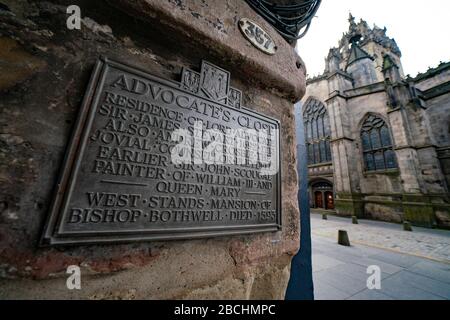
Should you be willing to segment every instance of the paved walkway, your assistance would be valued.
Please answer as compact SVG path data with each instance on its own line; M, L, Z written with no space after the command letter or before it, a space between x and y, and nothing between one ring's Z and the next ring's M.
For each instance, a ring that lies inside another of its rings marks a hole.
M414 228L414 232L410 233L403 231L400 225L371 221L359 221L360 225L352 225L350 219L329 216L329 220L323 221L319 214L312 214L313 265L315 296L316 300L342 300L346 299L369 300L423 300L428 299L435 300L450 299L450 231L433 230ZM373 265L379 266L382 272L381 290L368 290L367 285L367 267ZM337 232L340 228L348 231L352 247L345 247L337 245Z
M413 227L413 232L405 232L402 225L377 221L365 220L359 220L359 225L352 225L351 219L333 216L328 216L329 220L322 220L321 214L312 213L312 234L332 239L337 239L337 231L342 228L348 232L352 243L365 245L389 250L394 252L405 253L422 257L441 262L450 263L450 231Z

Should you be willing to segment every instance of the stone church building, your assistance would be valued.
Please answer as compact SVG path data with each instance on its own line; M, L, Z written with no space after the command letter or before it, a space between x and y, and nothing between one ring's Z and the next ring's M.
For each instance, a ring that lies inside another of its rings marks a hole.
M323 74L307 81L307 91L303 101L303 116L308 154L310 203L313 208L335 210L338 215L353 216L396 222L409 221L416 225L450 228L450 63L442 63L437 67L415 77L405 76L402 66L400 50L395 41L387 36L386 30L375 26L371 28L366 21L355 22L355 18L350 15L348 32L344 34L337 47L330 49Z

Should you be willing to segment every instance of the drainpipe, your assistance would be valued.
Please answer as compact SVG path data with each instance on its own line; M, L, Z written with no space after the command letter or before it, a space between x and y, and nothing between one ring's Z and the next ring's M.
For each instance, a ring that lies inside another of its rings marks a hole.
M291 273L285 297L286 300L314 300L314 290L312 274L311 241L310 206L309 207L308 186L307 153L304 134L304 130L302 112L302 106L300 102L295 105L296 130L297 142L297 167L299 182L298 201L300 212L300 224L301 228L300 241L300 249L296 256L292 259L291 266Z

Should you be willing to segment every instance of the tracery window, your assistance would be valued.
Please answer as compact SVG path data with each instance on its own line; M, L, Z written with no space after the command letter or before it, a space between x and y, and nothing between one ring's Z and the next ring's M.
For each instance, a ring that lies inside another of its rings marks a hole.
M308 164L311 165L323 163L327 163L332 161L331 155L330 144L331 131L329 117L325 106L319 101L311 98L306 105L304 111L305 136L307 144L308 156Z
M361 133L361 137L364 162L366 171L375 171L398 168L395 154L389 129L385 121L382 119L371 114L365 121L362 126Z

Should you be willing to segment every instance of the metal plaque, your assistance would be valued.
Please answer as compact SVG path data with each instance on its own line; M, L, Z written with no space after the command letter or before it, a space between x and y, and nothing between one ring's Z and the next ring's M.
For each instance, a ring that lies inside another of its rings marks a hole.
M45 245L74 244L183 239L279 231L281 227L281 184L279 138L279 121L257 113L241 106L242 92L230 86L230 73L204 60L199 72L186 68L182 70L180 82L159 78L144 71L101 57L97 63L88 88L65 159L41 243Z
M253 44L256 48L265 53L269 55L274 55L278 49L274 41L270 36L264 29L254 22L248 19L244 18L239 21L239 27L242 33L249 42Z

